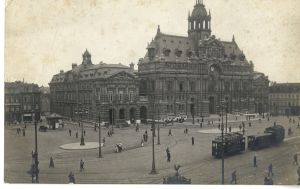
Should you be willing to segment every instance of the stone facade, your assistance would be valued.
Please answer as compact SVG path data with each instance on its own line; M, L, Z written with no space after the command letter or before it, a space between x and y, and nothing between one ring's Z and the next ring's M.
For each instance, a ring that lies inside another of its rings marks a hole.
M98 64L93 64L91 60L91 54L86 50L82 56L83 60L81 65L72 64L72 69L66 72L62 71L54 76L49 84L50 88L51 104L51 112L58 113L65 117L76 119L80 118L84 120L91 121L91 120L98 121L99 115L102 121L115 124L122 123L129 120L135 120L139 119L139 109L138 104L139 100L138 91L138 80L133 69L133 64L129 67L119 64L108 64L101 62Z
M256 78L257 72L254 72L254 66L252 62L248 61L242 50L238 46L233 35L232 41L222 41L211 34L211 14L206 11L205 6L202 1L197 1L191 14L188 15L188 36L177 36L165 34L161 32L161 28L158 26L156 35L148 45L145 57L140 59L138 65L138 74L140 81L140 95L148 98L148 112L152 115L155 106L159 106L160 114L165 116L171 114L182 114L198 116L206 116L210 114L219 114L221 102L227 101L228 111L232 113L237 112L246 112L251 113L258 112L257 103L262 98L256 98L254 92L257 85L263 84L265 89L268 89L268 80L266 76L264 82L259 82ZM264 98L268 99L267 90L264 92Z
M269 94L270 112L274 115L300 115L300 83L276 83L272 85L271 85L269 90Z
M40 97L40 93L38 85L34 84L26 83L19 81L15 81L17 82L5 82L5 105L4 109L5 111L5 122L20 122L18 123L25 122L32 122L35 120L39 120L40 118L41 106Z

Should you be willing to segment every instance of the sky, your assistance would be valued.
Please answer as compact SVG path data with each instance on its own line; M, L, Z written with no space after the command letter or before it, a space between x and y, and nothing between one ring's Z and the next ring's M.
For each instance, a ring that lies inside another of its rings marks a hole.
M5 48L4 81L24 80L26 82L47 86L53 75L62 70L66 71L71 69L72 63L81 64L82 56L86 48L92 55L92 63L97 64L101 61L108 63L121 63L128 66L131 62L137 64L139 58L145 57L147 44L156 34L157 25L160 25L161 32L171 34L187 36L187 24L188 11L192 11L196 0L53 0L5 0ZM300 0L204 0L206 8L211 11L212 19L212 34L221 40L230 41L233 35L240 48L244 51L247 59L254 62L255 70L266 74L271 81L282 82L300 82Z

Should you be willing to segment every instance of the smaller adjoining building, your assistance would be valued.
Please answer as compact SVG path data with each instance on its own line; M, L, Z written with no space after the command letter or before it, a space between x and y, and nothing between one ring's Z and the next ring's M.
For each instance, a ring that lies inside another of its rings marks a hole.
M9 123L24 122L31 122L35 120L39 120L40 118L41 107L40 94L39 88L37 84L30 83L26 83L19 81L15 81L17 82L5 82L5 118L5 122Z
M275 83L270 86L269 91L269 96L270 110L271 114L276 115L285 115L287 116L292 115L290 116L296 115L300 115L300 83Z
M254 72L253 75L253 92L255 111L256 113L263 114L269 112L269 103L268 99L269 89L269 81L268 77L264 74L259 72Z
M61 115L65 118L70 118L76 120L88 121L89 122L98 121L99 116L101 117L101 121L116 125L124 123L128 121L134 122L140 118L140 107L138 103L139 102L138 79L134 70L134 63L130 64L130 67L120 64L109 64L102 62L95 64L92 63L91 54L86 50L82 55L82 63L78 65L74 63L72 65L72 69L65 72L61 70L60 73L55 74L49 84L50 88L50 92L51 104L50 102L51 113L57 113Z

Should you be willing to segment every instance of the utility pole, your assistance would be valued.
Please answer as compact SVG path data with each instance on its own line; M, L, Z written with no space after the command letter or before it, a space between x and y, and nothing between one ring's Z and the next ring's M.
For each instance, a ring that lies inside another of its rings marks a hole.
M102 158L102 154L101 149L102 151L101 146L101 122L100 117L101 119L100 115L100 111L99 113L99 158Z
M37 136L37 123L35 120L35 155L34 153L35 159L35 169L36 179L36 183L39 183L39 174L38 163L39 165L38 156L38 151Z
M223 115L223 107L221 103L222 113L221 111L222 117L222 124L221 131L222 133L221 132L222 144L222 184L224 184L224 130Z

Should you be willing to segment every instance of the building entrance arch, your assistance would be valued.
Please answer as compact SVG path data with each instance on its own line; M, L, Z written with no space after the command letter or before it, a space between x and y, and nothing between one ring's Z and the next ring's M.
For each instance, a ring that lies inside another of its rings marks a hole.
M140 107L140 115L141 121L142 123L146 123L147 117L147 108L145 106L141 106L143 107Z
M135 108L131 108L129 112L129 115L130 121L132 124L135 123L136 119L136 115L135 117L136 113L136 109Z

